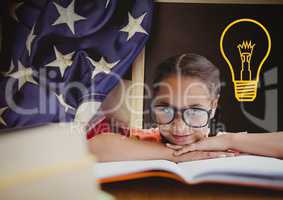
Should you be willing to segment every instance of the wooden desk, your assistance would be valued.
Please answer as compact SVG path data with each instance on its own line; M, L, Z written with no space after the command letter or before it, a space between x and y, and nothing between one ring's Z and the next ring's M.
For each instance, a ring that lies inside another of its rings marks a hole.
M134 180L130 181L107 184L102 185L102 189L108 192L114 196L118 200L183 200L187 199L194 200L251 200L259 199L262 200L270 199L283 200L283 191L278 191L258 188L248 187L243 187L227 185L215 184L206 184L191 186L183 184L173 180L164 179L160 178L145 178L147 179Z

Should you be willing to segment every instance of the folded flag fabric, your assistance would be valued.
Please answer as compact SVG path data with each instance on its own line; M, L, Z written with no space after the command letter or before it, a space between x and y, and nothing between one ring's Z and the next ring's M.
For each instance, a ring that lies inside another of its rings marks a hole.
M0 129L7 128L21 127L52 122L72 121L78 108L83 102L90 101L102 102L106 95L118 82L121 76L128 70L132 63L144 46L149 37L153 7L151 0L86 0L82 1L76 0L47 0L43 1L31 0L9 5L9 9L2 14L2 35L0 65Z

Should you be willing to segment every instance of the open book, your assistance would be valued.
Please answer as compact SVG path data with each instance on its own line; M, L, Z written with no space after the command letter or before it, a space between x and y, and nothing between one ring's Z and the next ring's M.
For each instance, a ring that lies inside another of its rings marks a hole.
M233 184L254 186L278 189L283 189L283 160L272 158L258 156L244 155L236 157L220 158L214 159L195 161L181 163L177 164L166 160L131 161L110 162L100 163L97 164L96 169L97 177L100 183L106 183L154 176L170 178L181 181L188 184L209 183L209 182L218 183Z

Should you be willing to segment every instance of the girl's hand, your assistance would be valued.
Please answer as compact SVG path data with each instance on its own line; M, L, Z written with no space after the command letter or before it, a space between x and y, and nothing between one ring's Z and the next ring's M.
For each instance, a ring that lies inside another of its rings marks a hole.
M191 161L198 160L211 159L216 158L233 157L238 155L238 154L230 152L212 151L192 151L194 152L189 152L181 155L179 156L174 156L173 160L172 161L177 163Z
M226 151L230 149L232 145L230 144L233 142L231 142L233 135L234 134L223 134L223 135L211 137L206 138L199 141L195 143L188 145L181 146L179 145L175 145L167 143L166 146L171 149L175 150L174 154L175 156L179 156L186 153L194 151Z

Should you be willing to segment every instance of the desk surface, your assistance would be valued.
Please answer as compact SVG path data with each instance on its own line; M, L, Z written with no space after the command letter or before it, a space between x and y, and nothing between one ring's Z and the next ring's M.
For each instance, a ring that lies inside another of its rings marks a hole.
M160 200L183 200L187 199L194 200L228 200L241 200L270 199L283 200L283 191L278 191L259 188L249 187L244 187L227 185L215 184L204 184L191 186L177 182L177 181L160 178L147 178L143 179L123 182L119 182L108 184L103 184L102 187L103 190L108 192L114 196L118 200Z

